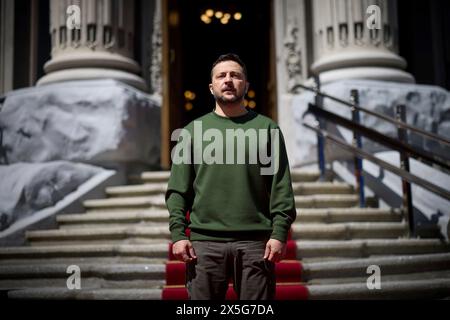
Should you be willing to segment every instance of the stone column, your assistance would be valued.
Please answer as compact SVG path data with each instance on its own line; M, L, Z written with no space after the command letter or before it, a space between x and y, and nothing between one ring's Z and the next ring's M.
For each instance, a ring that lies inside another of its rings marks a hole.
M13 90L13 78L14 72L13 68L14 64L14 0L5 0L0 2L0 76L0 95L9 91Z
M38 85L47 83L74 80L108 78L117 79L142 90L148 90L145 81L137 74L141 71L139 65L133 60L134 54L134 1L114 0L50 0L50 30L52 42L51 59L45 64L44 69L47 74L38 81ZM78 13L71 11L67 12L70 5L77 5L80 9L80 28L68 28L67 20Z
M413 83L414 79L410 74L402 70L406 67L406 61L397 54L398 48L396 12L396 0L312 0L313 18L314 62L311 67L312 72L320 75L321 83L344 79L366 79L383 80ZM375 23L368 27L368 20ZM369 7L374 4L377 7Z

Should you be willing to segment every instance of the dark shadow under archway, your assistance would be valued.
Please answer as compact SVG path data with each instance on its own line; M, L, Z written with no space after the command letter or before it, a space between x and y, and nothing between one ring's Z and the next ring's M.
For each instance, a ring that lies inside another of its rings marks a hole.
M275 76L274 66L272 0L201 0L191 1L175 0L169 2L165 13L168 26L168 47L166 52L168 79L164 108L168 108L165 120L168 124L162 126L171 132L164 135L170 139L170 133L176 129L184 126L193 120L211 111L214 106L214 100L209 91L211 65L220 54L231 52L238 54L247 65L250 87L249 94L246 98L249 107L262 114L275 118ZM228 22L224 24L222 19L228 12L229 16ZM174 142L165 142L163 139L162 143L170 143L170 150Z

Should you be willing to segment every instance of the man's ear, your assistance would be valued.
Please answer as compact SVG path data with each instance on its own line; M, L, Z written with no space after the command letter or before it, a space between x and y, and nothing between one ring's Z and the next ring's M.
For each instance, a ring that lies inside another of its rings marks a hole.
M213 89L212 84L209 84L209 89L211 93L212 95L213 93Z
M247 82L245 91L246 95L249 89L250 83Z

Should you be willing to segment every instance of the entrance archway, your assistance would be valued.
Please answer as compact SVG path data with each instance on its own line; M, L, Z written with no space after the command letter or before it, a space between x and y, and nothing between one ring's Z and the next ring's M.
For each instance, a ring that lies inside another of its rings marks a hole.
M276 120L275 75L274 65L272 0L202 0L190 1L176 0L168 1L163 11L164 18L163 22L167 27L164 39L166 43L164 52L166 81L164 89L163 116L162 167L170 168L170 151L174 144L170 139L170 135L175 129L183 127L193 120L211 111L214 106L214 100L207 87L210 82L210 68L215 59L221 54L231 52L238 54L246 64L249 76L250 88L246 98L247 107Z

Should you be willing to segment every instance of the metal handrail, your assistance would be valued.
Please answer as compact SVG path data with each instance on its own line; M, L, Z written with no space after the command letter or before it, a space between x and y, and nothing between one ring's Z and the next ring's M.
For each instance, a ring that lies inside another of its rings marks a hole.
M321 135L325 138L337 144L348 151L361 157L365 158L398 175L407 180L408 182L417 184L445 198L450 200L450 192L426 180L416 176L389 163L374 156L367 152L360 149L354 147L348 144L344 141L336 136L329 133L314 126L312 126L306 123L303 123L304 126L312 130Z
M410 145L407 140L407 129L450 146L450 140L407 124L406 120L405 105L397 105L395 119L359 106L359 96L357 90L351 90L350 102L348 102L320 91L320 80L316 78L316 88L314 88L299 84L293 88L303 88L315 93L314 103L309 103L308 110L304 113L303 118L309 113L313 113L317 120L317 128L303 122L304 126L315 131L317 135L318 162L322 178L325 171L325 159L324 146L326 140L330 140L345 150L350 151L354 156L356 184L359 190L360 207L364 207L364 180L362 174L362 157L394 173L401 177L403 194L402 199L402 206L406 214L405 218L408 222L410 236L416 236L414 210L412 199L411 183L417 184L445 198L450 199L450 192L432 183L410 173L409 157L439 165L444 170L450 170L450 160ZM400 169L362 150L361 135L399 152L400 156ZM397 127L397 139L361 125L359 115L360 111L379 118L393 124ZM325 121L329 121L353 131L353 146L326 131ZM351 108L352 116L351 120L326 110L323 106L324 97Z
M336 124L343 126L348 129L354 131L390 148L398 151L407 153L410 156L418 160L425 160L438 165L450 171L450 162L436 156L418 148L414 149L408 144L383 134L375 130L366 127L326 110L318 107L313 104L309 104L308 108L303 116L306 116L309 112L321 118L331 121Z
M450 141L444 137L426 131L398 120L392 118L380 113L368 109L363 107L358 104L352 103L338 98L327 94L322 92L316 88L300 84L298 84L293 87L293 91L297 88L302 88L309 91L313 92L317 95L334 101L344 105L348 107L355 108L366 113L384 120L389 122L399 127L410 130L422 135L426 136L431 139L442 143L450 146Z

